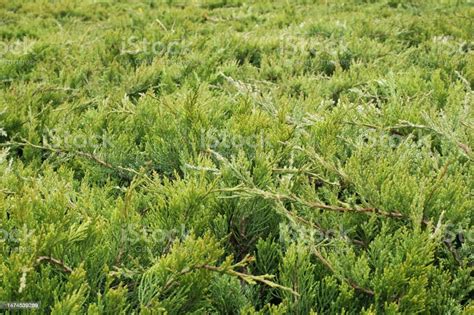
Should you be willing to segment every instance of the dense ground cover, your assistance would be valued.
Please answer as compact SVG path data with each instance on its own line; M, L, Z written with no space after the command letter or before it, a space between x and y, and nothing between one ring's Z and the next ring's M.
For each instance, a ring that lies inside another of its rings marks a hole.
M20 1L0 0L0 301L40 302L40 313L69 314L169 313L278 314L337 313L472 313L473 231L473 95L474 79L473 6L466 1L246 1L235 0L177 1Z

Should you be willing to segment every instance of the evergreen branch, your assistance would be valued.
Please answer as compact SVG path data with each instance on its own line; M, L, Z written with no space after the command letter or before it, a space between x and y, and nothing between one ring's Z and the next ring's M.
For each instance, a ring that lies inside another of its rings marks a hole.
M340 186L340 184L336 182L332 182L313 172L313 170L304 168L299 168L301 169L295 168L273 168L272 171L278 174L304 174L315 178L326 184L334 186Z
M8 195L12 195L16 193L14 192L4 188L0 188L0 193L1 193Z
M304 174L317 179L326 184L334 186L340 186L340 184L336 182L332 182L315 173L311 169L307 169L305 168L273 168L272 171L277 174ZM203 167L189 164L188 162L183 165L188 169L198 171L203 171L213 173L218 175L220 174L220 170L216 168L208 167ZM214 150L213 153L217 153Z
M459 71L456 70L454 71L455 73L464 85L465 86L467 91L471 91L471 85L468 79L467 80L464 76L463 77ZM464 16L461 17L465 18Z
M168 32L168 29L167 28L160 19L156 18L155 20L165 32Z
M471 160L472 149L466 144L461 142L446 134L441 131L437 130L434 128L426 125L414 124L408 121L402 121L397 125L385 127L364 123L355 122L353 121L345 122L345 123L369 128L379 130L388 131L392 133L400 135L398 130L405 129L416 129L425 130L433 133L443 137L455 143L463 152Z
M449 159L444 166L442 168L437 178L434 183L433 182L432 188L425 201L424 206L423 212L425 212L428 204L432 199L434 195L440 186L440 183L447 173L449 166L451 163L451 161Z
M137 180L137 176L135 176L132 181L125 194L124 199L123 205L120 214L121 214L121 218L125 223L129 221L129 207L133 193L134 189L140 184L139 180ZM117 256L115 260L115 265L118 265L120 262L124 253L125 241L124 237L120 237L119 246L119 251Z
M300 294L288 287L283 286L274 282L269 279L274 279L274 275L260 275L256 276L236 271L235 269L245 267L250 263L254 261L254 257L246 255L242 260L235 264L229 265L224 262L221 266L214 266L207 263L184 268L184 269L177 273L172 276L165 284L162 288L162 292L168 291L171 287L177 283L177 278L184 275L197 270L206 270L225 274L237 277L246 282L250 284L254 284L258 282L262 283L273 288L276 288L290 292L296 296L300 296Z
M129 179L130 177L124 174L132 174L140 176L142 174L138 171L134 169L117 165L113 165L109 163L90 153L81 151L75 151L67 149L61 148L56 148L48 146L34 144L25 139L21 138L22 142L8 142L0 145L2 146L9 147L19 146L22 147L29 147L58 154L70 154L81 157L85 158L94 162L105 168L117 171L120 175L122 177ZM147 176L144 177L148 180L151 181Z
M260 282L268 286L273 288L277 288L291 293L296 296L300 296L300 294L288 287L283 286L272 281L268 279L271 279L275 277L271 275L261 275L257 276L251 275L236 271L232 269L227 269L222 267L218 267L209 265L204 265L200 267L207 270L228 274L228 275L235 276L250 284L253 284L257 282Z
M300 294L292 289L288 287L283 286L274 282L269 279L274 279L274 275L262 275L256 276L236 271L235 269L239 267L244 267L250 262L254 261L254 257L247 255L239 262L231 266L227 266L224 264L220 266L214 266L206 264L204 265L198 266L199 269L203 269L226 274L237 277L246 282L250 284L255 284L257 281L273 288L277 288L291 293L296 296L300 296Z
M449 140L453 141L469 158L472 151L472 150L468 145L461 142L455 139L453 139L444 133L429 126L423 125L414 124L410 122L406 121L402 121L401 124L394 126L386 128L386 129L393 130L408 128L418 129L425 130L432 132L436 134L444 137Z
M309 227L319 231L322 235L329 235L329 231L318 224L314 222L308 220L292 212L287 209L286 208L280 200L277 204L282 210L285 215L289 220L294 222L294 220L295 220ZM349 241L355 244L366 247L366 245L363 241L352 239L345 237L344 239Z
M41 256L37 258L36 263L36 264L40 264L44 262L58 266L63 272L68 273L72 273L73 270L69 267L63 262L59 260L52 257L46 256Z
M219 176L220 172L217 168L208 167L204 167L188 164L190 163L186 163L185 162L184 167L191 170L199 171L203 171L218 174Z
M362 287L356 283L356 282L351 279L345 277L339 276L339 278L348 284L354 289L358 291L362 292L368 295L373 296L375 295L375 291ZM318 249L314 247L313 252L318 259L334 274L337 275L335 269L330 263L321 253Z
M348 177L343 171L339 169L334 165L323 159L321 156L314 152L311 152L306 149L299 146L293 146L293 148L304 153L305 154L312 160L316 162L321 165L328 170L337 175L341 178L346 182L350 182L349 178Z
M444 240L443 243L447 248L453 257L456 262L459 266L463 266L463 263L457 250L453 247L451 242L447 240Z
M375 214L384 217L402 219L407 218L402 213L395 211L384 211L374 207L367 207L363 208L359 207L346 207L330 205L327 204L308 201L294 195L288 195L270 192L255 188L248 188L240 186L232 188L223 188L216 190L220 192L231 192L239 194L237 195L230 196L230 198L250 196L259 196L265 199L269 199L279 201L284 201L284 200L300 204L310 208L343 213L352 213Z
M234 165L234 164L229 161L223 156L219 153L209 148L205 151L213 155L219 162L223 163L229 167L242 181L249 185L254 186L254 184L241 173Z
M294 218L306 225L316 229L324 233L328 232L318 225L315 224L288 211L283 205L280 200L279 202L280 206L284 208L286 213L290 216L290 220ZM353 288L358 291L360 291L371 296L375 294L373 291L362 287L355 282L351 279L339 276L344 281L350 285ZM315 255L321 262L324 265L334 274L336 274L335 269L330 263L314 245L313 247L313 251ZM362 241L354 240L350 239L351 242L364 246L366 245Z
M443 243L446 246L448 250L452 255L455 260L459 266L463 265L461 260L459 256L459 254L455 248L453 248L452 244L449 240L445 239L444 238ZM431 239L439 237L441 235L442 223L443 218L445 213L444 209L440 215L437 223L431 236L430 237Z

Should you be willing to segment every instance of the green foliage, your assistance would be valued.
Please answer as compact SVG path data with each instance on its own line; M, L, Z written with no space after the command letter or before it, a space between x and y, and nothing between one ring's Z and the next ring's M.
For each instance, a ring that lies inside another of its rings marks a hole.
M184 1L14 1L0 0L0 302L40 302L39 313L68 314L205 314L361 314L472 314L474 147L473 91L474 81L472 24L474 11L470 1L324 1L314 0L274 1L208 0Z
M224 253L219 248L217 243L208 236L198 240L188 239L184 243L173 246L168 254L151 266L143 275L138 290L138 296L140 304L145 308L169 310L174 309L176 313L193 312L197 311L206 306L204 296L204 291L209 285L211 279L205 270L192 270L208 264L215 264L219 258Z

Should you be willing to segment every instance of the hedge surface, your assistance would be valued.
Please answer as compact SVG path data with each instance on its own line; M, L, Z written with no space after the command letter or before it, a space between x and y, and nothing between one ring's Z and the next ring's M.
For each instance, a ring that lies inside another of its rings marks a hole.
M473 298L474 121L473 108L474 68L474 8L471 1L343 1L293 0L266 1L220 0L184 1L0 0L0 302L40 302L38 313L67 314L187 314L306 314L310 313L383 314L473 314Z

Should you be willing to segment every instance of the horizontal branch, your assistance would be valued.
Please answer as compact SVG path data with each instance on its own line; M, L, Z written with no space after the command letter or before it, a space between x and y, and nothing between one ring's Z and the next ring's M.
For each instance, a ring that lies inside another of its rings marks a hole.
M461 149L467 158L471 158L472 150L467 144L463 143L436 129L432 127L426 125L414 124L408 121L401 121L401 123L397 125L385 127L365 123L361 123L352 121L346 121L345 123L369 128L372 129L387 131L392 133L399 134L398 130L405 129L414 129L425 130L434 133L447 139L454 143L457 147Z
M288 201L297 203L310 208L342 213L352 213L373 214L386 217L401 219L406 218L402 213L395 211L390 212L388 211L384 211L374 207L351 207L336 206L304 200L294 195L288 195L270 192L255 188L238 187L230 188L217 189L221 192L225 192L238 193L238 196L232 196L230 197L249 196L260 196L265 199L270 199L278 201Z
M173 285L177 283L177 278L181 276L200 269L206 270L214 272L223 273L233 276L237 277L246 282L252 284L259 282L264 284L273 288L277 288L291 293L296 296L300 296L300 294L292 289L288 287L283 286L270 280L275 276L269 275L259 275L257 276L243 273L235 270L240 267L244 267L255 259L251 256L247 255L242 260L235 264L229 266L224 264L220 266L214 266L207 263L184 268L184 269L172 276L163 287L163 291L170 289Z
M264 275L256 276L243 273L237 271L233 269L228 269L223 267L219 267L210 265L205 265L198 267L203 269L226 274L237 277L246 282L250 283L259 282L264 284L273 288L277 288L291 293L296 296L300 296L300 294L292 289L288 287L283 286L274 282L270 280L273 277L269 275Z
M117 171L122 175L122 177L126 174L140 175L140 172L134 169L117 165L112 165L111 163L107 162L92 154L87 152L70 150L69 149L59 148L41 145L34 144L22 138L22 142L8 142L0 145L6 147L16 147L14 146L23 147L29 147L40 150L47 151L58 154L70 154L81 157L85 158L96 163L102 167ZM124 177L129 178L128 175Z

